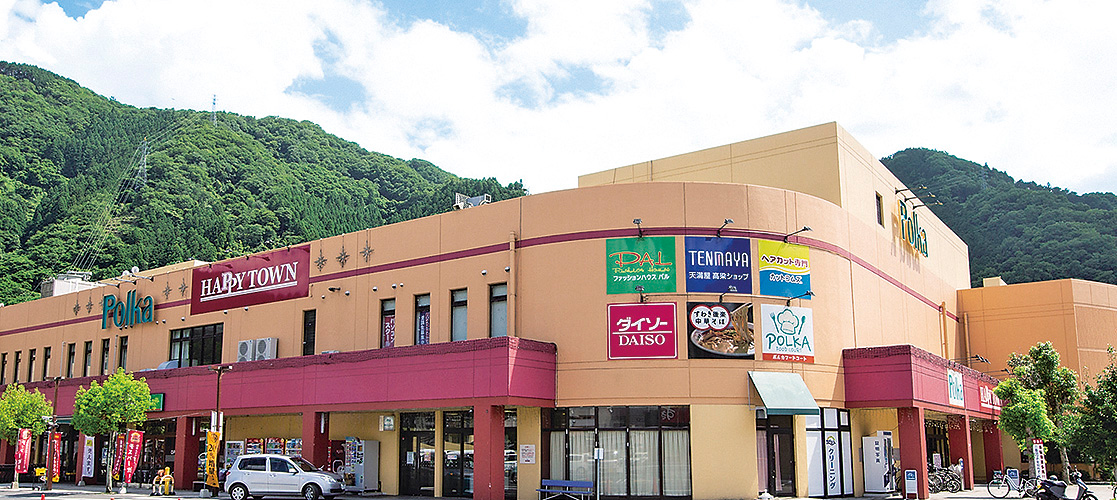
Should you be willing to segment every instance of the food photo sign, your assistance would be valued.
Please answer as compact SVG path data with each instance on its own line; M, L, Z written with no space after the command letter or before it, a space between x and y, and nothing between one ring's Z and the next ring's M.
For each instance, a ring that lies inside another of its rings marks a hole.
M725 358L752 359L754 355L753 328L753 308L751 303L727 303L691 302L687 304L688 332L688 358Z
M768 360L813 363L815 357L813 331L813 314L812 309L769 304L761 304L761 336L759 340L761 359Z
M609 359L677 359L676 303L648 303L608 304L608 316L609 332L608 355Z

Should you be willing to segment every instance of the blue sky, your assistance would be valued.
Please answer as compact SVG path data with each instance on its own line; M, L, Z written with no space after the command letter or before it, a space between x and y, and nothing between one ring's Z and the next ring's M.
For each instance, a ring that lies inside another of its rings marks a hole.
M878 158L907 147L930 147L1003 170L1017 178L1082 191L1117 190L1117 125L1107 110L1117 108L1117 68L1096 63L1117 52L1108 21L1117 15L1113 0L890 0L610 0L483 0L471 1L337 0L279 3L267 0L0 0L0 59L38 65L131 105L209 110L215 93L221 110L253 116L276 115L319 123L328 131L369 149L403 158L423 158L459 175L524 181L533 193L575 186L577 175L836 120Z

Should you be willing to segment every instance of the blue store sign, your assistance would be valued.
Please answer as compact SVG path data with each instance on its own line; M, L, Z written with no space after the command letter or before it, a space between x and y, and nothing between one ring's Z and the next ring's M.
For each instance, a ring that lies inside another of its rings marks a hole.
M689 236L685 238L685 254L684 259L687 277L686 284L688 292L724 293L730 290L730 286L735 287L737 293L747 294L752 292L751 277L750 239L743 238L697 237Z

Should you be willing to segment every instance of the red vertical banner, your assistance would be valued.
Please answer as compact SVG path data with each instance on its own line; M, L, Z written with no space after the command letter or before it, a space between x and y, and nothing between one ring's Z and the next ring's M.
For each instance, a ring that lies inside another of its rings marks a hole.
M31 429L19 429L18 434L18 438L15 453L15 473L27 473L30 459L31 439Z
M131 482L133 474L141 457L143 441L143 432L136 430L130 430L127 432L124 459L124 467L123 476L126 483Z
M53 432L50 439L50 451L52 455L52 461L51 478L58 478L60 475L61 449L61 433L57 432Z
M125 434L118 434L115 441L114 459L113 464L112 475L114 478L119 480L121 476L120 472L122 471L125 443Z

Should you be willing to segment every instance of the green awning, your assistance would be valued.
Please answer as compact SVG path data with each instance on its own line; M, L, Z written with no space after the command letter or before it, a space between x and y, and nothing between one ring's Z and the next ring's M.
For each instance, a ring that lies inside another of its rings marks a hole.
M801 376L795 373L756 371L749 371L749 377L760 396L769 415L819 415L819 408Z

